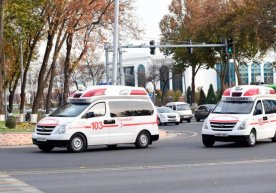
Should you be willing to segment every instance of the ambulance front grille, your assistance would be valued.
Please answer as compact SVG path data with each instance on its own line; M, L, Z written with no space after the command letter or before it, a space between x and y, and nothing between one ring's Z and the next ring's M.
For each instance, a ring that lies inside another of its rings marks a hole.
M55 126L39 126L38 124L36 131L37 134L42 135L51 135L52 131L54 130Z
M210 122L210 124L212 128L216 128L220 130L232 128L234 128L236 124L236 122L231 123L219 122Z

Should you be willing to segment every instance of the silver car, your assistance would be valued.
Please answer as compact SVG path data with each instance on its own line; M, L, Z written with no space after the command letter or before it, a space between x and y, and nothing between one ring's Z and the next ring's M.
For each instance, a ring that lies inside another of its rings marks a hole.
M175 123L177 126L180 122L180 117L179 113L175 111L168 107L157 107L158 119L158 125L164 125L162 124L166 125L168 123Z

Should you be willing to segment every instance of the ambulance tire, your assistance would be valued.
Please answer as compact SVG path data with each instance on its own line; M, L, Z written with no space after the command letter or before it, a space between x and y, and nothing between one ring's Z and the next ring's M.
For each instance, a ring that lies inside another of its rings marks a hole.
M273 138L272 137L272 142L276 142L276 131Z
M45 152L49 152L54 149L54 147L49 145L38 145L38 148L43 151Z
M191 121L191 119L187 119L187 123L190 123Z
M136 139L136 140L135 144L136 148L147 148L150 143L150 136L148 132L146 131L141 131L138 135Z
M252 130L249 135L247 141L247 146L251 147L255 146L256 142L256 131L254 130Z
M202 141L204 146L207 147L212 147L214 145L215 141L215 140L208 138L202 137Z
M69 142L69 146L68 144L67 148L69 152L78 153L84 151L86 148L86 141L85 137L81 134L76 134L72 136Z

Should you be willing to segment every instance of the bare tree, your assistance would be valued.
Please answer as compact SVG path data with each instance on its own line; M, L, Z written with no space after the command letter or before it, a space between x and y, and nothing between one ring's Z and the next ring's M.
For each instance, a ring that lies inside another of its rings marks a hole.
M3 25L4 27L3 19L4 15L3 6L4 0L0 0L0 115L3 114L3 108L1 107L5 106L3 104L3 98L4 82L3 74L4 64L3 43Z

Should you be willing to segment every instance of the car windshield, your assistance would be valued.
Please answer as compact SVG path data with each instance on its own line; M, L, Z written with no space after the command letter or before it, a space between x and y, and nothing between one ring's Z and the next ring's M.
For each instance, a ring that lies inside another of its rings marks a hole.
M249 102L241 101L221 101L216 107L213 111L213 113L224 114L249 114L251 111L254 103L252 102L254 101L247 101Z
M88 103L67 103L60 107L48 116L55 117L75 117L81 114L90 104Z
M157 111L160 113L173 113L174 112L171 108L167 108L166 107L162 108L157 108Z
M191 109L189 104L180 104L182 105L177 105L177 110L190 110Z

